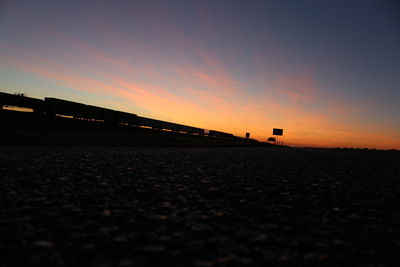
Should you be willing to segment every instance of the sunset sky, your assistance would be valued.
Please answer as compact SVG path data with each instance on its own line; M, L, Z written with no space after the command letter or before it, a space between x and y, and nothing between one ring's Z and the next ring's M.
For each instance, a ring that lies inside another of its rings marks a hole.
M32 98L55 97L134 113L139 115L209 129L224 131L243 137L249 131L253 137L264 142L272 133L272 128L284 128L283 141L289 145L333 147L400 148L400 5L395 1L298 1L257 1L253 0L173 1L30 1L8 0L0 3L0 91L25 93Z

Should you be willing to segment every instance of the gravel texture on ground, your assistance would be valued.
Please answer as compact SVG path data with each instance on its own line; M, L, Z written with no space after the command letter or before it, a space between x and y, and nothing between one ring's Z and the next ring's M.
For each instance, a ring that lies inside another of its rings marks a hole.
M282 148L163 148L39 147L0 147L0 266L264 266L268 265L297 266L399 266L400 238L399 232L400 218L399 200L400 184L400 158L398 153Z

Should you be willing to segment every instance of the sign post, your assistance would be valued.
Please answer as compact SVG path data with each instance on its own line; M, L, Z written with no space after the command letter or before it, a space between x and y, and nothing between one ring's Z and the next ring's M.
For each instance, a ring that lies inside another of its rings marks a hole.
M283 136L283 129L275 128L273 128L273 135L276 136L275 144L279 144L278 136Z

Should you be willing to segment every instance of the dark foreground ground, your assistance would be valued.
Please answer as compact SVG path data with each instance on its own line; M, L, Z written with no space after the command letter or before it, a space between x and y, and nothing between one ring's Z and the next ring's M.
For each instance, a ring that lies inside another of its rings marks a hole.
M400 190L400 153L317 150L264 147L246 148L134 148L0 147L0 266L7 266L247 266L285 265L310 266L316 265L383 266L399 266L400 238L399 230L400 220L399 194Z

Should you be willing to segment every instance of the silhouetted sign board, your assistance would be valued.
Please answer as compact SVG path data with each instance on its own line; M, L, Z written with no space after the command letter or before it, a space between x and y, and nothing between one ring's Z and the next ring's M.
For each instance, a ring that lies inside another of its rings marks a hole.
M273 135L280 136L284 135L283 134L283 129L274 128L273 131Z
M246 133L246 138L249 138L250 137L250 133Z

